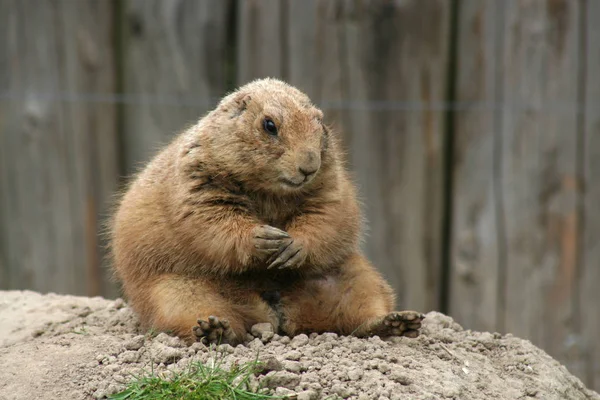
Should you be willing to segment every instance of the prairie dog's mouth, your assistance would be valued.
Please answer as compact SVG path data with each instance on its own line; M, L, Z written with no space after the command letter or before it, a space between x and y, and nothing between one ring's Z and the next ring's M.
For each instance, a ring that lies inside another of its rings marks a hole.
M284 178L280 179L280 181L287 186L295 188L298 188L302 186L306 181L306 179L303 180L298 183L295 182L291 180Z
M280 182L284 184L284 186L292 188L299 188L313 180L316 175L316 171L309 174L300 174L292 178L284 177L280 178Z

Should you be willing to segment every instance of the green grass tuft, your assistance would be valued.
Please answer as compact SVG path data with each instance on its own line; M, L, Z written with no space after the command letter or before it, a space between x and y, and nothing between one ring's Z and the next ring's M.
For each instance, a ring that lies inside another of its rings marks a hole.
M257 360L243 365L234 365L229 371L222 369L219 362L212 366L203 365L199 362L191 363L186 370L178 373L171 373L170 377L159 376L152 371L144 376L137 377L125 390L109 397L113 400L164 400L168 399L189 400L245 400L278 399L281 398L259 393L251 388L250 379L255 372L260 369L260 364Z

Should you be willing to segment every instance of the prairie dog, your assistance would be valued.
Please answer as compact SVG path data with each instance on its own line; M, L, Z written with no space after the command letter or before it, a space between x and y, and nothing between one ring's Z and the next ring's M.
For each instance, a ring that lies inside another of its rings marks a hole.
M278 332L289 335L313 332L334 332L346 335L417 336L424 315L413 311L395 311L393 290L361 253L359 247L361 216L355 189L346 171L337 137L323 122L323 113L298 89L276 79L262 79L249 83L223 98L216 108L178 136L151 161L133 181L118 205L110 230L114 270L122 283L126 297L145 325L171 332L189 341L240 343L255 323L270 322Z

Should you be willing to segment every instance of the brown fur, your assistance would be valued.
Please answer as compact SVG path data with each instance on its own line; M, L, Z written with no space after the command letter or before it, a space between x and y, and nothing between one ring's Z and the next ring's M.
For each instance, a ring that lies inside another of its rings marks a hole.
M337 138L322 122L323 115L302 92L278 80L266 79L250 83L224 98L215 109L178 137L155 157L133 182L121 200L111 226L112 253L115 271L133 308L138 312L143 323L161 330L169 330L186 339L193 339L192 326L212 315L228 320L232 333L229 341L241 341L254 323L270 322L280 331L290 335L302 332L376 333L385 317L393 310L394 298L391 288L360 253L359 242L361 219L354 186L344 168ZM283 270L266 268L279 253L288 258L293 252L289 266ZM278 136L269 135L263 126L265 117L270 118L278 128ZM284 182L298 183L305 176L298 169L317 170L298 188ZM286 232L290 237L274 237L271 226ZM274 296L275 300L265 301L266 296Z

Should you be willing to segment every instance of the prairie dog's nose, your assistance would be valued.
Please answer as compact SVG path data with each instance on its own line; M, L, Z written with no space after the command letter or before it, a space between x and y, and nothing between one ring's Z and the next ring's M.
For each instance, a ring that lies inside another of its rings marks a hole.
M308 150L310 151L305 151L300 160L298 170L307 177L314 174L319 170L320 166L320 155L314 151Z

